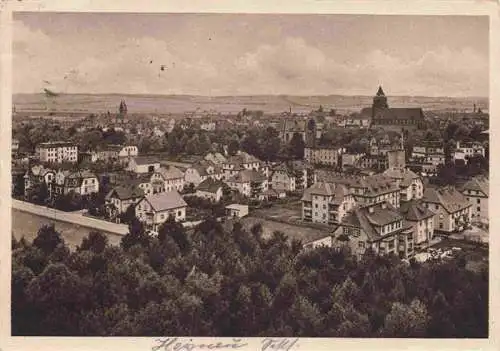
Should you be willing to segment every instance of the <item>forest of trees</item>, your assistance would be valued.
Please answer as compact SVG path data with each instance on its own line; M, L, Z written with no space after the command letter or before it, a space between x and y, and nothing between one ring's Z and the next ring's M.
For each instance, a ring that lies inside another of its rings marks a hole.
M300 241L289 242L284 234L277 232L265 239L259 223L247 231L238 223L233 223L232 229L212 219L208 219L189 232L173 220L166 221L156 237L147 236L140 222L132 221L129 234L123 237L121 246L109 246L105 235L91 231L76 250L70 250L53 226L42 226L32 244L23 239L12 241L12 335L158 336L163 335L196 336L402 337L488 337L488 271L473 272L465 269L463 260L406 264L393 256L379 257L369 253L359 262L347 251L324 247L302 252Z

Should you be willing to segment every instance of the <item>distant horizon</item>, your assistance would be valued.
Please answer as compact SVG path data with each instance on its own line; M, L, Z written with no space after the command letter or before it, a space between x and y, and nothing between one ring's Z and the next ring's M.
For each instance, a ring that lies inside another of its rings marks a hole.
M95 93L88 93L84 92L78 93L60 93L56 91L55 92L58 96L71 95L111 96L143 96L141 97L154 96L160 97L163 96L190 96L222 98L235 97L265 97L267 96L278 97L282 96L299 97L305 98L310 97L367 97L372 98L375 94L371 95L367 94L315 94L311 95L299 94L245 94L223 95L184 94L138 93L119 93L115 92ZM410 95L386 94L387 98L395 97L399 98L404 97L425 98L440 99L438 98L459 99L485 99L489 100L490 96L458 96L444 95L440 96L424 95ZM20 95L46 95L42 92L33 93L19 92L17 93L12 93L13 96Z

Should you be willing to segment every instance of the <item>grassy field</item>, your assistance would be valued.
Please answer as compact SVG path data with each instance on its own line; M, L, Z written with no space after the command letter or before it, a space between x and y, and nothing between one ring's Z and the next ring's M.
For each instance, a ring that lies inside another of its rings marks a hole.
M59 111L85 111L97 113L109 111L116 112L121 99L125 99L130 113L179 113L199 111L215 111L223 113L235 113L245 108L249 110L261 110L268 113L276 113L288 111L291 106L293 112L308 112L323 105L325 109L334 108L339 112L352 111L358 111L363 107L372 106L372 96L341 96L337 95L319 96L298 96L276 95L242 96L201 96L179 95L131 95L109 94L98 95L82 94L63 94L51 99L47 99L44 94L15 94L12 99L17 111L53 109ZM458 110L471 109L474 103L484 109L488 109L488 100L483 98L413 97L389 96L389 105L395 107L421 107L425 110Z

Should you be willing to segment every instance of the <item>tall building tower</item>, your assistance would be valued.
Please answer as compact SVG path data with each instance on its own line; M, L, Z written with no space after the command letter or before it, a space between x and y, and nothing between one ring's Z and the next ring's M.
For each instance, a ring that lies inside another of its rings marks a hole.
M119 108L119 115L122 119L126 116L127 112L127 106L124 100L121 100Z
M379 88L376 94L373 99L372 112L373 116L375 116L379 111L384 110L388 108L387 98L381 86L379 86Z

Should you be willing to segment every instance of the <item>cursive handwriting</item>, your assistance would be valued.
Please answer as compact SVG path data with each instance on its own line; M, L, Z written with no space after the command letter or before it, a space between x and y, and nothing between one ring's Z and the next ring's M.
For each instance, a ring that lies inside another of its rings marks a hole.
M217 342L215 343L194 343L192 339L186 342L180 338L176 337L174 338L167 338L157 339L158 345L152 346L152 351L159 351L161 348L164 351L190 351L208 349L208 350L219 349L238 349L244 347L248 345L248 343L244 343L239 339L232 339L232 343Z
M272 350L286 351L290 351L294 346L296 346L299 340L298 338L291 339L285 338L266 338L262 340L261 347L261 351Z

